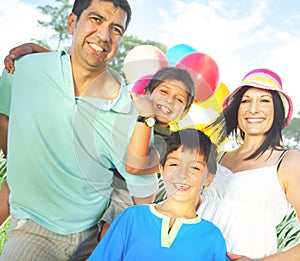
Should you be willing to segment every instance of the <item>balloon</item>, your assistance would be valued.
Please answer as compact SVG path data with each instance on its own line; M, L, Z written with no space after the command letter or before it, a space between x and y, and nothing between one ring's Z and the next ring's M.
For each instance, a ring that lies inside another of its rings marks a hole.
M190 73L194 81L196 90L195 100L198 102L202 102L206 100L213 95L214 90L217 86L219 79L219 70L217 65L215 61L209 56L205 54L197 52L195 52L187 55L182 58L176 65L176 67L187 69Z
M188 54L195 52L196 52L196 49L188 45L184 44L179 44L174 46L167 51L166 56L168 61L171 66L175 66L182 58Z
M134 83L132 89L130 90L138 94L144 94L144 90L146 86L147 86L151 79L152 79L153 75L147 75L143 77L138 80Z
M228 88L224 83L220 82L220 83L217 89L215 90L214 95L215 97L216 95L216 98L221 107L223 106L223 103L225 99L230 93L229 89Z
M226 85L223 83L221 81L211 97L203 102L200 103L201 106L205 108L211 108L216 111L219 112L221 112L224 99L228 96L230 92Z
M158 48L154 46L150 45L141 45L136 47L135 47L129 51L125 57L124 62L123 68L126 80L129 82L132 82L137 80L144 76L156 73L159 70L164 67L168 66L168 62L166 57L164 53Z

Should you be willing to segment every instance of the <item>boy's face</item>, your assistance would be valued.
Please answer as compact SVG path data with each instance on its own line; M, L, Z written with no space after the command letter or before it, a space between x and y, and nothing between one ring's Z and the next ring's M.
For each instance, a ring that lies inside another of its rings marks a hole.
M76 15L72 13L68 19L68 32L73 35L73 38L70 50L72 61L72 66L76 65L89 71L96 71L103 70L106 66L114 57L119 47L126 24L127 14L122 8L115 8L113 4L109 2L93 0L88 8L83 11L79 19L78 20Z
M176 122L182 118L184 114L188 99L188 96L185 85L182 82L174 80L168 80L159 84L153 91L150 95L150 99L153 103L154 113L156 117L157 123L162 126L166 126L173 122Z
M212 183L213 175L208 173L207 164L204 158L203 154L199 154L197 151L193 151L188 149L182 150L182 147L180 147L175 151L171 152L167 157L165 164L161 171L168 197L173 199L177 201L188 201L194 204L197 202L203 186Z

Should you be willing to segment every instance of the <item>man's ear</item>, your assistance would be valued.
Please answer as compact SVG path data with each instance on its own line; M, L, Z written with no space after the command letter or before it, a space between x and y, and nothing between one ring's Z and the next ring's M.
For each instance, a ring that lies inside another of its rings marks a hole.
M213 182L215 175L216 174L208 173L207 180L206 178L205 188L208 188Z
M160 172L162 179L163 177L163 166L160 162L158 168L159 168L159 172Z
M77 17L73 12L69 14L68 19L68 33L71 35L73 35L75 30L76 21L77 19Z

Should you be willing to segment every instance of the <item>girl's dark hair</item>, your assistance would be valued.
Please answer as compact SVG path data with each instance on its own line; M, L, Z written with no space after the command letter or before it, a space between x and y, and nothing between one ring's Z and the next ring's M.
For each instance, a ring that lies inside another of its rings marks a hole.
M231 134L234 136L236 141L239 141L239 135L243 141L244 139L244 135L243 131L238 128L238 110L241 103L242 98L245 92L250 88L256 88L251 86L243 86L232 96L227 107L223 111L213 122L204 128L205 132L209 130L214 134L211 135L216 135L217 139L216 143L219 145ZM274 117L272 125L269 131L265 134L266 138L259 148L248 157L247 156L246 160L252 159L264 153L270 147L275 150L283 150L282 139L282 129L284 128L285 116L283 104L280 96L277 91L268 90L272 96L274 107Z
M175 80L181 82L185 85L188 96L187 105L186 103L185 111L189 109L193 103L194 102L195 94L195 86L190 74L187 70L175 67L165 67L155 73L148 84L145 88L145 92L149 92L151 94L158 85L165 81L171 80Z
M176 151L179 147L183 146L183 150L189 150L196 151L200 154L203 154L205 160L207 164L208 171L213 174L215 174L217 169L217 164L216 160L217 156L217 150L216 145L212 143L210 139L202 131L192 128L183 129L172 133L167 139L166 152L161 160L161 164L164 165L166 161L167 157L171 152Z
M114 6L116 8L120 8L124 10L127 14L127 18L126 22L125 29L126 30L131 20L132 13L131 8L127 0L96 0L100 2L102 1L105 2L111 2ZM72 12L77 16L77 20L81 18L80 17L83 11L88 8L93 0L75 0L73 5Z

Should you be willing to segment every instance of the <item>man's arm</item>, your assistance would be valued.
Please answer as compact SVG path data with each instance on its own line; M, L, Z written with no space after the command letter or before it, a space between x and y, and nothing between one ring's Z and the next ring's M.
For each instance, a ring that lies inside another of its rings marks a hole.
M6 158L7 154L7 142L8 124L8 116L0 113L0 147L2 150Z
M2 225L7 219L10 215L9 206L9 193L10 193L8 185L6 181L5 181L0 191L0 225Z
M13 73L15 69L14 64L14 60L23 55L24 55L32 53L45 52L49 52L51 51L37 44L33 43L26 43L15 47L9 51L9 54L5 57L4 62L5 68L9 73Z
M10 192L6 181L5 181L0 191L0 225L8 218L10 214L9 209L9 194ZM0 114L0 147L2 150L5 156L7 156L7 143L8 123L8 118L5 114Z

